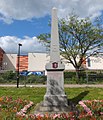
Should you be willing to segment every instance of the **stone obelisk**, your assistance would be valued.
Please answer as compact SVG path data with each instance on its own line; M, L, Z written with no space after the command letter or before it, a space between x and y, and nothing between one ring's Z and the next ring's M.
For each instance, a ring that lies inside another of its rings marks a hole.
M58 25L57 10L58 9L54 8L52 10L52 14L51 31L51 38L50 55L50 59L49 63L47 63L45 67L47 71L47 88L45 96L44 94L44 99L42 103L38 105L37 110L36 108L35 112L68 112L70 110L70 106L68 106L68 102L67 97L65 94L64 89L64 76L63 72L65 68L64 64L61 62L60 57L59 42Z
M55 111L53 112L58 111L58 112L60 111L64 111L68 109L67 107L68 105L67 96L65 95L64 88L64 76L63 72L65 68L64 64L61 62L60 57L59 42L58 25L57 10L58 9L54 8L52 10L52 14L51 31L51 38L50 55L50 62L46 64L47 76L47 89L46 93L44 97L44 100L43 105L46 106L47 106L47 110L50 111Z

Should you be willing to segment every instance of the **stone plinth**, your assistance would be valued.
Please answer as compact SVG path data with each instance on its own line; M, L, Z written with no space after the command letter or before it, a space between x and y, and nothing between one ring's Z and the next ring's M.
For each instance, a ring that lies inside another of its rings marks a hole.
M64 92L64 78L63 71L58 71L57 68L55 72L55 70L53 71L47 71L47 89L46 93L44 97L44 105L51 105L55 106L55 105L57 106L60 105L58 106L62 105L67 106L68 102L67 104L67 97Z
M59 72L57 69L53 71L48 70L50 71L47 71L47 90L45 96L44 94L44 99L42 103L37 107L36 111L43 112L57 112L55 113L60 112L69 112L71 110L71 106L68 105L68 100L66 94L65 96L64 87L64 80L63 71L61 68L61 72L59 68Z
M72 111L72 107L68 105L68 106L61 105L57 106L53 105L55 106L51 105L44 105L44 102L42 102L36 106L35 113L39 113L37 112L42 113L64 113Z

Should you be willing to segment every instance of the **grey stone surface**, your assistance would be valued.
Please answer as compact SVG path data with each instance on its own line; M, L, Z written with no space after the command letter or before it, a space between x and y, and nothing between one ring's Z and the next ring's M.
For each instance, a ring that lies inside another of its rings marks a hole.
M45 106L49 105L53 105L54 106L55 105L57 106L60 105L58 106L62 105L67 106L68 102L67 104L68 100L67 102L67 96L65 95L64 88L64 80L63 71L48 71L47 74L47 89L46 93L44 97L44 105L47 105Z
M39 113L48 113L46 112L51 113L61 113L68 112L73 110L71 106L70 105L68 106L61 105L57 106L56 105L52 106L54 105L49 105L45 106L44 103L45 102L42 102L36 106L35 113L38 113L39 110Z
M58 21L57 14L57 10L58 9L54 8L52 10L52 17L51 30L51 40L50 53L50 62L55 62L53 61L59 62L60 61L60 57L59 46L59 40L58 27Z
M58 25L57 10L58 9L54 8L52 10L52 21L51 26L52 24L51 33L51 38L50 55L50 60L48 64L46 64L47 76L47 90L43 100L42 104L40 104L36 110L36 111L43 112L61 112L68 111L70 110L70 106L68 106L68 102L67 97L65 94L64 89L64 74L63 72L65 68L64 64L62 63L60 59L59 42Z
M67 103L68 105L67 101L67 97L64 92L64 76L63 72L65 67L63 63L61 62L60 58L59 43L58 26L57 10L58 9L54 8L52 10L52 22L51 26L52 24L51 35L51 40L50 57L50 61L47 65L46 63L47 77L47 89L46 93L44 97L44 103L43 101L44 106L68 106Z

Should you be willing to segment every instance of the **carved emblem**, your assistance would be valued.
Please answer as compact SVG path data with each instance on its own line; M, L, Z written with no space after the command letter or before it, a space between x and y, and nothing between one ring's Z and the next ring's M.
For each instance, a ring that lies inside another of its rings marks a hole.
M59 63L56 62L52 63L52 67L55 68L59 67L58 66L58 64Z

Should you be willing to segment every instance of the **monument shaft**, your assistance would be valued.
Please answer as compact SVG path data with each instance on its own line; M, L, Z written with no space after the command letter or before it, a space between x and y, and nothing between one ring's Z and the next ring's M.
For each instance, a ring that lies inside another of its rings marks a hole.
M50 53L50 62L54 62L55 61L59 62L60 61L60 57L59 46L59 41L58 28L58 22L57 13L57 9L55 8L53 8L52 13L52 18L51 31L51 40Z

